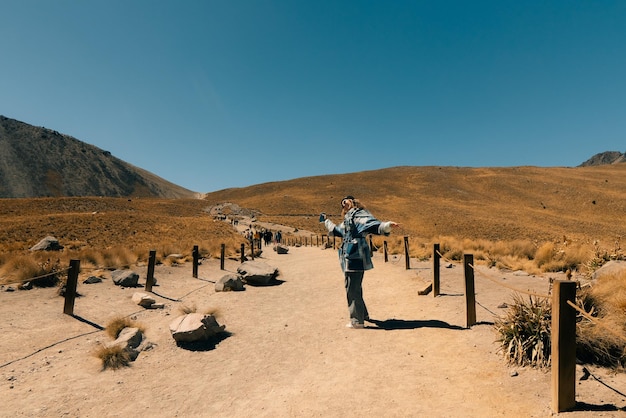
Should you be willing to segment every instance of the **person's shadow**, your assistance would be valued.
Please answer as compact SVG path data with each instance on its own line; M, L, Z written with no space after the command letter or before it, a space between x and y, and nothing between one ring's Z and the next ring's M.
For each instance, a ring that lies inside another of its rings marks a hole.
M462 330L467 329L456 325L452 325L440 320L412 320L392 319L382 320L369 319L367 322L375 324L378 329L389 330L414 329L421 328L440 328L458 330Z

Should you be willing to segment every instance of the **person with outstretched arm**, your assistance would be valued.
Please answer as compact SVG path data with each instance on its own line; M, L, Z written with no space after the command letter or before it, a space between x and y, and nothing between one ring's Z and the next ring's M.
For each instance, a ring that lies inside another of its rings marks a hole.
M328 231L330 236L338 236L343 238L341 246L338 251L340 264L345 278L345 285L350 318L349 328L364 328L364 322L369 320L369 315L363 298L362 283L364 272L373 268L369 247L365 237L370 234L389 235L392 227L400 226L395 222L390 221L382 222L377 219L362 205L360 201L349 194L341 200L343 222L337 226L323 212L319 219Z

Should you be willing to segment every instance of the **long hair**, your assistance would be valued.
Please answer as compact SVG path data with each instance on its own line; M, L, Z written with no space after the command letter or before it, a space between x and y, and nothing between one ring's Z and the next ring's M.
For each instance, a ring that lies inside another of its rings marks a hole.
M353 203L352 207L354 208L365 209L365 206L357 199L351 199L351 200ZM344 217L348 211L343 207L342 208L342 217Z

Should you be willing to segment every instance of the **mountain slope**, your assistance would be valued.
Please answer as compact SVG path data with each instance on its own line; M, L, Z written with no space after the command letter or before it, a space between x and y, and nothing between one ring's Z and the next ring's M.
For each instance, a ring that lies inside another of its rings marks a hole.
M606 151L595 155L580 165L581 167L603 165L621 163L626 162L626 154L622 153L618 151Z
M194 192L169 182L151 173L133 166L111 155L111 153L67 135L45 128L32 126L16 120L0 116L0 198L58 197L67 196L150 197L177 198L189 198L197 196Z
M517 167L503 168L424 167L398 167L340 175L316 176L207 193L205 198L211 206L223 202L231 202L259 211L258 219L282 223L317 232L323 232L317 221L317 215L324 210L335 220L339 219L341 197L350 194L356 196L381 219L389 219L402 223L402 228L397 233L427 238L445 236L507 241L519 239L544 240L580 239L590 241L598 239L611 245L626 234L626 163L588 167L564 168Z

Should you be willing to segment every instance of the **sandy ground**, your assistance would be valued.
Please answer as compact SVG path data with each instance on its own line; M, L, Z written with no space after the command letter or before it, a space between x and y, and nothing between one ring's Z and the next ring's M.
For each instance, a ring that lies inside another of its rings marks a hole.
M280 285L261 287L247 286L245 291L215 293L213 281L236 269L240 263L227 259L225 272L220 270L219 260L205 260L199 268L199 278L193 279L191 265L155 268L158 285L153 288L157 301L165 303L165 309L144 310L130 300L136 289L116 287L109 278L98 284L78 284L81 297L76 300L74 317L63 314L63 300L53 288L0 293L0 392L2 417L110 417L120 416L203 417L551 417L550 372L508 366L497 352L492 322L503 309L497 306L511 301L512 292L480 276L488 276L519 288L547 293L548 279L479 268L476 275L477 324L466 330L462 266L442 265L442 296L417 295L431 277L430 263L412 262L408 271L402 258L393 257L387 264L378 253L374 256L375 269L365 274L364 294L373 322L364 330L347 329L348 315L342 276L334 250L311 247L292 248L283 256L265 247L261 260L279 269ZM99 343L110 340L97 326L104 326L114 317L128 315L143 324L154 349L142 352L130 368L101 371L101 362L91 354ZM594 377L576 382L578 409L558 416L626 416L626 379L623 374L615 375L591 366ZM218 308L218 320L230 333L215 345L192 351L176 346L168 327L183 305L197 307L198 311ZM137 267L141 285L145 284L146 267Z

